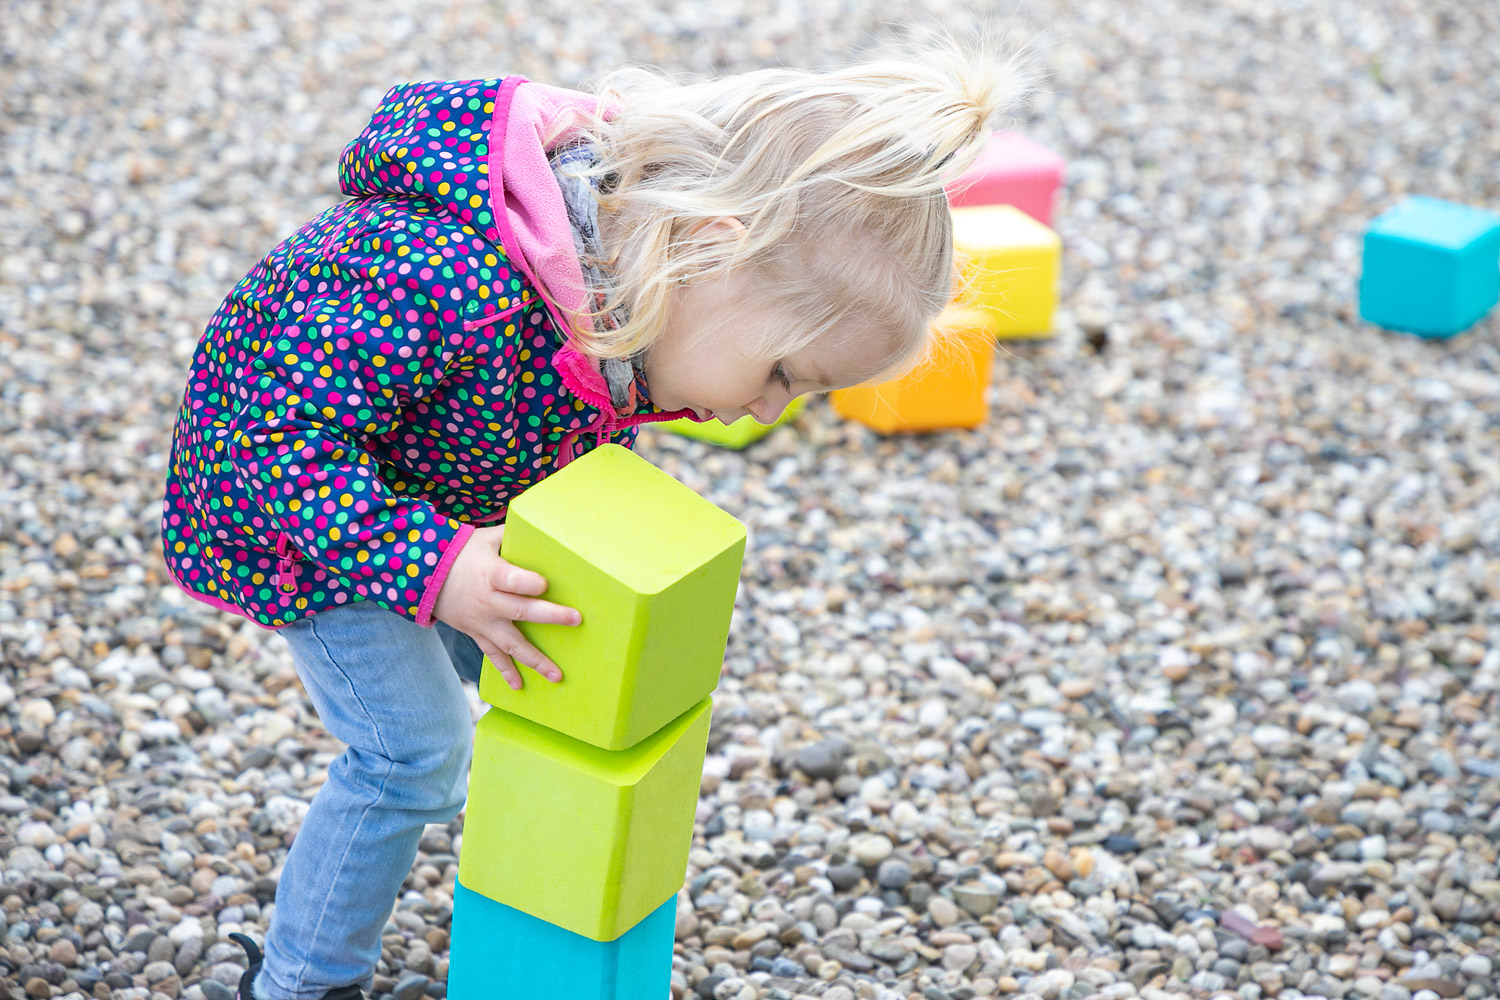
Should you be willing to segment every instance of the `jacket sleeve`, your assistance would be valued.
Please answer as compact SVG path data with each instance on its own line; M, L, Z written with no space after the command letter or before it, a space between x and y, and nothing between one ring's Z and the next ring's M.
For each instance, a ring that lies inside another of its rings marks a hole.
M360 595L425 626L434 624L433 607L450 565L473 528L441 514L427 500L397 495L385 484L363 443L395 428L403 410L430 393L467 342L450 269L445 273L443 227L426 221L421 225L399 225L349 237L338 246L298 259L296 272L285 275L286 300L281 319L247 370L248 394L236 417L231 460L254 497L307 558Z

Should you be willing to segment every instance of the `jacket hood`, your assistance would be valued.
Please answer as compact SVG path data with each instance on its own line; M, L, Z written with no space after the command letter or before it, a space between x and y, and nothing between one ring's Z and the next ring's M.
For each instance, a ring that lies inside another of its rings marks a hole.
M476 86L466 106L457 98L448 106L434 107L419 94L420 83L397 86L382 101L393 109L384 121L372 120L369 128L345 148L340 168L340 190L351 196L385 193L424 194L506 250L512 261L527 277L569 343L558 351L554 363L568 388L588 404L610 411L608 386L595 359L579 351L574 333L587 291L564 201L546 154L579 135L577 128L567 128L549 143L543 141L560 119L577 111L593 112L597 98L582 92L544 85L514 74L501 80L497 89ZM410 156L412 130L481 129L484 114L490 115L487 146L471 157L473 170L457 175L428 174ZM347 165L362 160L390 165L388 170L369 172L356 182ZM648 419L699 418L692 410L656 411ZM607 120L619 110L618 102L609 102L601 112Z
M344 148L339 174L341 192L352 197L384 194L419 195L440 203L446 211L505 248L558 319L573 317L584 302L585 288L562 195L549 166L547 152L578 134L571 128L544 148L542 140L560 117L576 109L592 111L595 99L583 93L530 82L517 75L498 81L477 81L467 97L433 99L431 85L417 82L392 87L366 129ZM446 141L462 171L437 171L420 157L431 148L431 142L420 145L412 139L445 133L453 137ZM619 105L611 104L605 114L612 115ZM572 322L562 326L571 335Z

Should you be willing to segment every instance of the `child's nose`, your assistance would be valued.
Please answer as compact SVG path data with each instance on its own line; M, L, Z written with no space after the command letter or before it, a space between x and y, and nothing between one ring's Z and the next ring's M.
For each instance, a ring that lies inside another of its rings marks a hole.
M757 421L763 424L770 424L775 422L780 416L790 401L790 396L776 401L758 400L751 408L751 413Z

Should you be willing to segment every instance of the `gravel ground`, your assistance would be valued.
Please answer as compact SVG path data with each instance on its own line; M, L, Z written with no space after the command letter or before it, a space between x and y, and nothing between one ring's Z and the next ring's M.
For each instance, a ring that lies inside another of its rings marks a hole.
M751 544L716 711L679 921L673 997L905 1000L1195 996L1425 999L1498 995L1500 690L1500 319L1435 343L1361 324L1355 303L1363 225L1410 192L1500 209L1500 12L1491 0L1260 0L1039 3L981 9L1036 33L1046 81L1022 127L1070 161L1058 222L1066 251L1056 338L1002 347L989 424L977 432L883 441L815 401L800 421L741 455L646 431L639 450L749 524ZM392 82L521 72L566 85L626 58L705 71L815 62L850 51L899 8L860 1L566 4L567 12L479 2L11 3L0 5L0 814L0 992L29 997L226 1000L243 967L229 931L263 934L286 845L340 745L321 729L279 639L179 596L156 553L159 498L170 425L194 342L218 300L261 253L336 198L335 158ZM432 828L388 927L378 994L443 997L460 823ZM947 22L959 8L935 2L925 14Z

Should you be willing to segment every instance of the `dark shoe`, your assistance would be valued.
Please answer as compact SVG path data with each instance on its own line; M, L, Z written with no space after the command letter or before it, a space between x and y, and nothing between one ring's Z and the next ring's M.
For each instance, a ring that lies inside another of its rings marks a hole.
M238 932L229 934L230 939L242 945L247 950L248 968L241 978L236 995L236 1000L254 1000L252 993L252 984L262 965L263 955L259 948L251 938ZM324 993L322 1000L365 1000L362 991L354 984Z
M365 1000L364 995L360 989L354 985L349 985L326 993L323 996L322 1000Z
M236 932L229 935L230 939L241 945L247 953L248 967L242 976L237 990L235 1000L254 1000L252 992L252 984L261 967L263 956L259 948L251 938L245 934Z

